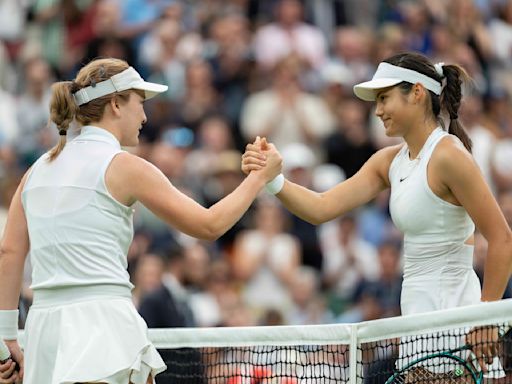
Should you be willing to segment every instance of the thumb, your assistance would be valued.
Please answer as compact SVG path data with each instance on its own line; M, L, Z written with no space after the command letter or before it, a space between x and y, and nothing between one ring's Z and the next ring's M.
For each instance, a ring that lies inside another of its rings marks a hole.
M268 144L266 140L266 138L262 138L264 139L261 139L261 143L260 145L262 150L267 150L269 149Z

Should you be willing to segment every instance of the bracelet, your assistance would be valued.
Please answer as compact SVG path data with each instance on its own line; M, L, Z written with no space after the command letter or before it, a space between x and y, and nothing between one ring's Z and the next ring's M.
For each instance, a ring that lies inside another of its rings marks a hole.
M19 310L0 310L0 338L7 340L16 340L18 335L18 322Z
M268 193L275 195L279 193L282 189L284 185L285 179L284 175L281 172L279 175L275 177L272 181L268 182L265 187Z

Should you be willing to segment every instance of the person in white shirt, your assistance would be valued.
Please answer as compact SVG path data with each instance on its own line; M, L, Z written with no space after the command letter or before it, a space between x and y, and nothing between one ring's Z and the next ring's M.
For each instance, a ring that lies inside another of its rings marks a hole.
M232 193L208 209L203 207L176 189L158 168L145 160L121 149L121 146L137 146L140 129L146 121L143 101L167 90L166 86L145 82L135 70L120 59L100 59L91 62L81 69L74 81L54 83L50 107L51 119L58 127L60 140L56 146L36 161L23 178L12 200L0 250L0 339L4 339L14 359L0 365L0 382L34 384L78 383L138 384L153 383L155 375L165 370L165 364L147 336L147 326L135 309L131 299L132 288L127 271L127 252L133 237L133 205L137 200L178 230L202 239L213 240L225 233L247 210L262 187L279 173L282 160L276 150L267 152L267 166L260 172L251 173ZM34 298L25 329L26 342L23 355L17 342L17 310L25 258L29 252L33 268L32 285ZM68 143L66 138L71 121L76 121L82 126L80 134ZM20 373L12 373L18 363L20 367Z
M370 158L354 176L323 193L317 193L288 181L281 175L270 183L272 191L292 213L313 224L324 223L372 200L383 190L391 188L390 209L394 223L404 234L404 278L401 296L401 310L403 315L443 309L501 299L510 276L512 264L512 234L496 201L471 153L471 142L458 119L458 110L462 99L461 85L466 76L464 70L458 65L433 64L425 57L416 53L403 53L391 57L380 63L372 80L354 86L354 92L361 100L376 101L376 115L383 121L387 136L403 137L405 143L381 149ZM475 224L489 243L482 291L472 265ZM254 162L261 158L259 152L264 146L260 140L246 146L242 170L247 173L262 168ZM490 362L494 356L493 343L483 342L473 348L483 367L484 360ZM472 340L496 341L498 337L497 329L487 333L477 327L469 336ZM440 112L446 113L450 120L448 131L444 127Z

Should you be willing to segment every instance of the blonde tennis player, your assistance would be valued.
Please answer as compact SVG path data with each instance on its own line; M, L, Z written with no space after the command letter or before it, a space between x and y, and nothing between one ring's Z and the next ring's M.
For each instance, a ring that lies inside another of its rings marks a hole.
M361 100L376 101L376 114L383 122L387 135L403 137L406 143L381 149L368 160L356 175L323 193L317 193L290 182L280 175L267 186L289 210L306 221L316 224L327 222L375 198L380 191L391 187L390 208L393 221L404 234L404 278L401 299L401 310L403 315L437 310L501 299L511 273L512 255L512 235L504 217L471 154L471 142L460 123L457 114L461 101L461 83L466 77L464 70L457 65L432 64L424 56L413 53L404 53L392 57L379 64L372 80L354 86L354 92ZM475 223L489 243L482 290L472 266ZM247 173L262 168L258 163L263 160L259 153L262 140L248 145L241 168ZM480 358L490 361L493 355L492 347L488 345L474 350ZM495 340L498 334L495 329L491 335L480 333L470 335L474 339ZM444 129L440 116L443 111L450 119L448 130Z
M281 160L277 151L269 151L265 168L247 177L236 190L207 210L177 190L157 168L143 159L122 150L121 146L137 145L139 132L146 120L143 101L166 90L166 86L145 82L136 71L123 61L115 59L101 59L92 62L81 69L74 81L54 83L51 105L51 118L59 129L60 141L56 147L36 161L24 177L12 200L0 252L0 336L6 340L13 357L21 366L20 374L12 374L13 361L0 366L0 383L14 383L24 374L24 384L98 383L137 384L153 383L155 375L165 370L164 362L146 335L147 327L132 305L126 255L133 235L132 220L134 202L139 201L172 226L192 236L212 241L223 234L242 216L265 183L280 173ZM23 358L16 340L17 330L17 306L25 257L29 252L32 261L34 299L26 325L26 341ZM74 119L82 125L81 133L67 143L66 136L69 125Z

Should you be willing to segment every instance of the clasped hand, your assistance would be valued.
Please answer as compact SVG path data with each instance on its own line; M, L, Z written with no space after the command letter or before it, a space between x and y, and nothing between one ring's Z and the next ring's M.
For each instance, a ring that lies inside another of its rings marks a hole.
M244 173L248 175L251 171L264 172L267 181L270 181L280 173L282 168L282 158L280 154L272 143L268 143L265 138L261 138L258 136L254 142L247 144L246 149L242 157L242 163L241 168Z
M5 343L14 358L17 362L10 359L2 364L0 364L0 384L21 384L23 375L23 354L16 340L12 341L5 341ZM20 371L15 371L15 369L18 364L20 365Z

